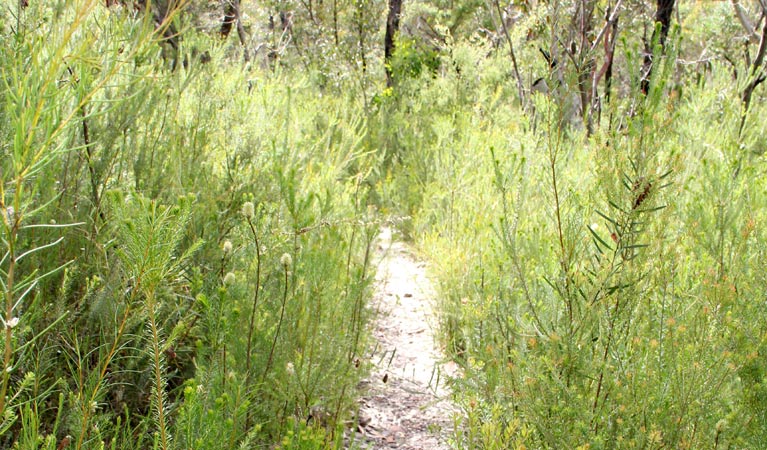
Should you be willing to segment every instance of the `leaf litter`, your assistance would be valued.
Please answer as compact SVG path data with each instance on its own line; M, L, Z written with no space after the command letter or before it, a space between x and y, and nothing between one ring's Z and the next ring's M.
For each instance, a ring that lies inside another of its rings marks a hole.
M458 373L456 364L445 360L434 339L435 315L433 311L435 291L426 273L426 264L417 260L407 244L393 240L391 228L384 228L378 238L376 254L380 261L376 276L374 297L371 307L375 309L373 328L374 345L371 351L373 367L369 378L362 382L365 393L360 403L354 447L364 449L437 450L448 449L457 408L450 400L450 390L446 382Z

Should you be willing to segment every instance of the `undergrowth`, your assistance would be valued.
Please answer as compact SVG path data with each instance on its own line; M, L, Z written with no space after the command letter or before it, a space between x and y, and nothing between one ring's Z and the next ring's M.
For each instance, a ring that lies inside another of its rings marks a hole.
M0 310L0 447L24 449L128 449L343 448L354 438L359 381L366 375L373 242L384 216L399 216L400 230L430 259L439 290L440 343L463 370L451 383L459 407L451 445L466 449L581 448L762 448L767 437L767 382L765 308L767 217L763 94L758 86L749 105L742 96L760 75L749 59L713 57L690 62L690 53L718 45L717 31L734 32L724 16L710 15L697 3L683 5L664 47L635 33L615 41L615 83L588 101L584 83L598 58L573 41L564 46L558 33L571 24L577 2L513 2L520 10L500 40L492 38L496 12L507 23L501 4L467 2L453 12L421 1L403 15L403 30L389 65L394 83L386 88L373 38L379 4L357 3L336 17L359 26L302 29L285 10L271 19L271 49L244 57L243 50L193 28L181 0L164 15L148 14L126 2L56 1L6 4L0 12L0 213L2 306ZM638 12L620 25L636 32L644 19ZM549 86L532 90L534 75ZM305 47L312 38L320 50Z
M356 386L366 367L358 363L366 344L371 263L369 250L379 222L368 207L369 176L378 158L362 145L367 123L348 98L322 99L307 79L260 72L228 63L225 47L188 28L175 62L171 62L165 29L185 29L185 19L174 11L159 23L124 6L103 7L103 2L33 2L26 8L4 9L0 58L3 104L0 201L4 255L0 261L3 291L0 392L0 448L181 448L210 449L259 447L281 442L284 448L323 448L338 443L355 408Z
M761 448L765 434L764 281L765 166L760 141L762 104L747 113L748 133L739 134L742 101L725 68L716 64L701 82L688 84L682 96L673 81L679 41L676 37L662 57L659 52L648 94L639 91L639 71L635 71L623 96L604 104L592 134L574 117L568 96L531 93L528 104L517 103L508 83L499 84L490 59L458 42L439 77L393 96L390 103L414 112L416 124L393 115L403 175L388 184L394 194L408 200L412 237L432 262L440 290L440 324L443 347L460 363L464 374L453 382L462 413L452 441L457 448ZM625 60L639 67L631 42L618 46ZM576 82L565 77L561 92Z

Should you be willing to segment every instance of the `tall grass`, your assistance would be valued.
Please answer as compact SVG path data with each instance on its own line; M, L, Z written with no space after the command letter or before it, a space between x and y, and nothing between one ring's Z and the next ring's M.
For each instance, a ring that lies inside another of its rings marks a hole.
M161 23L128 7L79 0L29 3L3 9L0 30L1 91L0 228L2 234L0 332L0 448L337 448L344 445L344 425L354 414L358 382L364 375L372 246L381 213L406 216L401 228L432 261L439 287L441 343L464 370L453 386L463 411L452 443L459 448L759 448L767 437L764 288L765 228L764 105L756 100L743 119L739 84L730 80L730 67L715 62L703 73L679 70L676 58L686 41L670 36L666 56L656 53L649 95L639 93L639 39L625 39L617 48L624 76L586 134L570 94L581 74L566 72L554 95L517 94L517 78L490 42L448 36L434 49L405 37L393 61L398 83L369 99L374 84L365 62L347 82L335 62L372 57L369 11L353 10L362 25L356 34L338 36L355 44L359 52L318 58L319 72L308 54L301 74L275 64L267 71L228 60L226 45L192 30L181 10L173 9ZM535 44L515 46L523 79L545 70ZM166 40L170 28L182 31L175 50ZM509 40L522 40L523 26L510 30ZM535 25L539 41L555 37ZM544 8L524 20L534 26ZM698 17L709 29L722 23Z

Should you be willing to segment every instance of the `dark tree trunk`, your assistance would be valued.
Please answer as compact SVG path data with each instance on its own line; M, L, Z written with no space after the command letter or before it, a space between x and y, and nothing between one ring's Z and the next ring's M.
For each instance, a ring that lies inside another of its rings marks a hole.
M243 47L246 46L246 37L243 25L242 24L240 10L240 0L226 0L224 3L224 16L221 27L220 33L223 38L227 38L231 31L233 26L236 26L237 31L240 42ZM246 59L247 57L247 51L246 53Z
M591 82L593 78L596 64L593 54L589 50L589 43L593 38L593 16L595 5L593 1L582 0L579 6L579 10L575 17L576 23L576 29L578 29L580 42L578 49L571 49L573 59L577 61L576 67L578 78L578 88L581 105L581 117L586 125L589 136L591 133L591 118L587 116L591 110Z
M147 15L152 18L156 31L161 37L159 42L163 49L163 59L170 58L171 62L171 67L174 71L178 66L179 58L179 48L180 34L171 19L171 16L179 13L179 8L175 1L169 0L138 0L133 2L133 5L136 10Z
M655 16L655 21L661 23L661 33L659 41L662 46L665 46L665 41L669 31L671 18L673 11L675 0L657 0L657 8Z
M363 7L359 7L358 11L357 24L358 40L358 44L360 55L362 67L362 72L364 76L367 70L367 64L365 48L365 40L366 34L364 28L364 11Z
M338 46L340 41L339 41L338 18L338 9L337 0L333 0L333 26L335 45Z
M384 44L384 58L387 83L387 87L391 87L393 83L391 65L390 65L392 56L395 49L395 36L399 30L400 14L401 12L402 0L389 0L389 7Z
M767 76L764 72L763 66L767 49L767 20L765 20L760 40L759 48L756 57L751 65L749 72L751 76L750 80L743 92L742 97L742 109L741 120L739 130L739 135L741 135L745 125L746 118L752 98L753 93L757 86L767 80ZM763 12L763 20L767 16L767 12Z
M223 38L227 38L231 31L237 20L238 12L238 5L235 3L240 3L236 0L228 0L224 2L224 17L221 26L220 33Z
M666 40L670 26L671 18L673 11L675 0L656 0L656 10L654 22L661 23L660 34L658 37L658 42L665 51L665 46ZM645 48L645 55L642 72L641 89L645 96L649 91L649 87L653 66L652 58L653 50L650 43L646 43ZM654 30L651 42L655 41L656 35Z

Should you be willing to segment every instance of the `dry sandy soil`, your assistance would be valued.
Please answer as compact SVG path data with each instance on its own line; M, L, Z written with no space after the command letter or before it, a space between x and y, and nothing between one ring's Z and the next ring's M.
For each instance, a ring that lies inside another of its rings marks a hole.
M426 274L425 264L417 260L411 250L404 243L393 241L391 229L385 228L379 237L376 247L380 263L377 270L375 293L372 306L377 312L373 333L376 340L372 358L374 366L370 377L366 382L369 392L361 401L359 430L354 443L365 449L441 450L450 448L447 443L451 436L455 407L449 400L450 394L445 382L456 373L455 363L446 362L435 344L433 330L436 324L432 309L434 298L434 289Z

